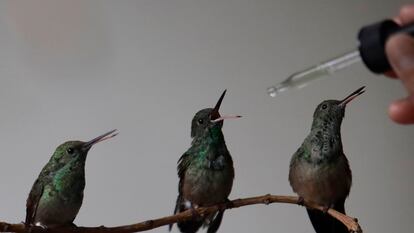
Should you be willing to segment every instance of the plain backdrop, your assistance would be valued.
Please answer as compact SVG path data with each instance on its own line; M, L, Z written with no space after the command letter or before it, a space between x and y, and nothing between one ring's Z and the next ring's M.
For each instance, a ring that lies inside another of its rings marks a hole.
M353 186L346 204L347 213L358 218L365 232L411 232L413 227L414 127L394 124L387 116L387 107L392 100L405 96L406 92L399 82L372 74L360 63L329 78L315 82L300 90L293 90L271 99L266 93L267 87L281 81L291 73L357 47L356 33L361 26L396 15L401 5L410 1L388 0L343 1L241 0L193 1L189 0L101 1L72 0L68 1L45 0L40 1L0 1L0 146L1 150L0 189L0 221L20 222L24 219L26 198L35 179L58 145L69 139L88 140L115 127L121 132L116 138L95 146L89 153L86 166L86 185L84 203L75 221L77 225L90 226L127 224L172 214L177 192L176 161L190 145L190 121L197 110L213 106L224 89L229 89L221 108L222 113L243 115L242 119L226 121L223 129L229 150L235 162L235 181L230 198L267 194L293 194L287 179L290 157L309 132L314 109L323 99L341 99L362 85L367 85L367 92L349 105L342 126L343 145L353 172ZM313 232L304 208L293 205L274 204L268 206L258 205L227 211L219 232ZM167 227L162 227L152 232L167 232Z

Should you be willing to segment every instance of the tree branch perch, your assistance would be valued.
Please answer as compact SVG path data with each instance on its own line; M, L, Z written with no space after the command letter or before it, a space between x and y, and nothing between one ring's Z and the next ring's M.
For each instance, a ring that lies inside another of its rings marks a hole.
M28 232L33 233L61 233L65 232L72 233L96 233L100 232L115 233L128 233L145 231L181 221L189 220L194 218L194 211L188 210L174 215L146 221L134 224L114 227L107 227L103 226L97 227L67 227L51 228L45 229L37 226L27 227L23 224L12 224L4 222L0 222L0 232L9 232L24 233ZM324 207L310 202L304 201L302 202L298 197L290 196L279 196L267 194L267 195L253 197L233 200L228 202L208 207L200 207L195 210L201 217L212 213L218 210L236 208L249 205L261 204L282 203L302 205L308 208L315 209L322 211L326 211ZM338 220L346 226L350 232L362 233L362 230L356 219L343 214L333 209L328 209L327 214L328 214Z

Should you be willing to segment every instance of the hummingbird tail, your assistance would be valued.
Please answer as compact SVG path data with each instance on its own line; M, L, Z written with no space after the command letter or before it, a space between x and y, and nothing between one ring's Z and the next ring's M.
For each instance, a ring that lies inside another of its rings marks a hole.
M331 232L340 233L348 233L348 230L346 226L336 219L335 219L327 214L322 212L318 210L315 210L307 209L308 214L312 224L316 232L317 233L333 233ZM334 209L344 214L345 214L344 203L343 201L342 203L334 206Z
M199 228L203 225L204 219L199 218L201 219L197 219L186 221L177 222L177 226L182 233L193 233L197 232ZM185 199L184 201L180 194L178 196L176 201L176 205L174 210L174 214L176 214L187 210L188 209L185 204ZM169 231L171 231L173 224L169 224Z
M177 197L176 204L174 210L174 214L178 213L179 207L181 200L181 198L179 194ZM169 224L168 228L169 232L172 230L173 224Z
M189 221L177 222L177 225L180 231L180 232L185 233L193 233L197 232L199 228L203 225L203 220L191 220Z
M223 211L219 211L215 217L209 225L207 232L208 233L216 233L222 221L222 220L224 213L224 209Z

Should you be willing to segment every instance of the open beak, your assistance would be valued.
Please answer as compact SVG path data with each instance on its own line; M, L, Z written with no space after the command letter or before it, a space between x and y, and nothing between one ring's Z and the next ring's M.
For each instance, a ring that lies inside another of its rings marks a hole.
M350 102L357 97L365 92L364 88L366 87L364 86L360 88L355 91L349 95L341 101L340 101L339 105L340 107L344 107Z
M227 90L224 90L224 91L220 97L218 101L212 111L210 115L211 121L213 122L217 122L222 121L226 119L236 119L241 117L242 116L235 115L231 115L221 116L219 112L220 107Z
M110 131L95 138L89 141L84 143L82 146L83 150L87 151L94 145L99 142L109 139L114 137L119 134L115 132L117 131L116 129L111 131Z

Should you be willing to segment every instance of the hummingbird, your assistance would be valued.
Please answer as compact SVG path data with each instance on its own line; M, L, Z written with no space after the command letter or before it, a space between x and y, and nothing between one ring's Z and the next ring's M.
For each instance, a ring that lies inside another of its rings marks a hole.
M190 209L193 210L198 207L212 205L227 202L233 185L234 173L233 160L227 148L222 130L223 124L223 120L242 117L240 116L220 116L219 109L226 92L225 89L214 108L206 108L201 110L196 113L192 120L191 129L191 134L192 142L190 148L182 155L178 161L177 171L179 178L178 193L174 214ZM207 233L213 233L217 232L223 218L224 210L220 210L215 213L204 217L198 216L194 219L187 221L182 221L177 223L179 230L183 233L196 233L201 226L208 227ZM173 227L171 223L169 230Z
M83 193L85 185L85 163L88 152L93 145L113 137L117 135L116 130L112 130L87 142L77 141L68 141L58 146L49 161L43 168L33 185L27 199L26 208L26 214L25 225L28 226L34 225L46 228L61 226L67 226L74 225L73 222L82 204L83 198Z
M352 176L348 160L344 153L341 138L341 125L347 104L364 92L365 87L361 87L342 100L326 100L319 104L313 114L313 120L310 132L300 147L293 155L290 162L289 181L294 192L298 194L301 200L311 201L324 207L326 211L331 208L345 214L344 202L350 191L352 180ZM347 229L342 223L323 212L316 210L307 209L309 217L314 228L317 233L348 233Z

